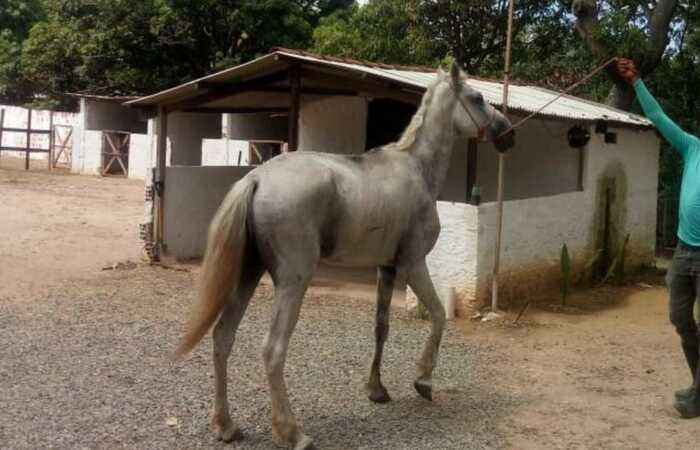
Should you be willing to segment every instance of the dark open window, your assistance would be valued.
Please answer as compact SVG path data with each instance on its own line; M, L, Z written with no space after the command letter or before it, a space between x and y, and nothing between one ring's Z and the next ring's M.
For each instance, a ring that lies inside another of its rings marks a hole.
M366 149L368 150L397 141L409 123L411 119L417 110L416 106L393 100L387 99L374 99L369 102L368 108Z

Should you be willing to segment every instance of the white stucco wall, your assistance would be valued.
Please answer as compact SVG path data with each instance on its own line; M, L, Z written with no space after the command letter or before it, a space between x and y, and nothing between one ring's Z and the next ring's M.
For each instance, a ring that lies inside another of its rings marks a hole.
M242 141L255 140L275 140L286 141L288 137L288 115L264 113L254 114L224 114L223 119L223 131L224 136L234 140Z
M202 166L234 166L239 165L239 157L240 159L240 165L249 165L249 145L248 141L224 139L204 139L202 146Z
M88 130L82 128L74 138L74 143L72 165L72 172L87 175L99 175L101 170L102 158L101 152L102 146L102 131Z
M178 113L169 114L168 121L168 135L171 145L171 151L167 159L171 165L196 166L201 165L202 157L202 143L203 139L220 139L222 136L222 114Z
M567 244L575 275L579 275L601 244L605 186L610 186L608 179L614 178L613 226L617 228L618 242L630 233L626 263L629 268L654 262L655 242L659 141L654 132L617 128L618 144L606 144L602 135L594 135L584 151L583 168L583 191L578 191L505 202L502 240L500 297L504 303L513 298L523 298L557 286L560 279L559 259L563 244ZM428 266L438 294L444 302L448 288L456 287L461 306L472 300L486 304L490 299L491 279L493 270L497 206L493 201L476 207L459 203L437 202L442 230L436 245L427 258ZM536 174L523 168L518 183L526 181L528 176L536 178ZM526 167L546 163L546 155L539 155L535 161L528 161ZM518 171L517 160L509 159L511 173ZM513 181L506 176L506 187Z
M580 272L599 247L604 206L602 185L605 178L614 177L617 185L613 216L622 217L618 233L620 241L628 232L630 236L626 262L629 267L652 263L655 255L655 242L659 141L653 131L641 131L617 128L618 144L606 144L602 135L594 134L585 151L584 170L584 191L530 199L506 201L504 205L504 222L502 238L501 277L504 298L523 296L551 287L560 280L559 259L563 244L567 245L574 269ZM477 296L482 302L490 296L491 274L493 267L497 207L495 203L486 203L479 207L478 229Z
M130 136L129 161L128 170L128 178L145 179L148 173L148 169L152 167L153 156L152 152L153 148L153 137L147 134L140 134L132 133Z
M210 137L220 137L222 132L222 120L220 114L201 114L175 113L169 117L166 157L166 166L177 165L200 165L204 142L211 148L218 149L220 139L206 139ZM92 119L92 126L99 124L108 129L118 125L118 121L110 124L107 117L101 117L97 120L81 113L82 127L75 132L75 143L72 172L89 175L99 175L102 162L102 130L89 130L85 124ZM155 166L155 149L157 144L156 119L150 119L147 123L146 134L132 133L130 139L128 177L142 179L146 177L149 169ZM108 111L100 109L101 113Z
M230 167L199 167L173 166L166 169L164 216L164 242L167 256L181 260L197 258L202 256L206 243L207 230L210 222L224 197L234 183L254 168L250 166Z
M504 198L508 200L548 196L579 190L578 172L580 155L578 149L571 148L568 144L568 131L574 124L570 122L551 120L533 119L517 129L515 145L506 155L505 175ZM477 185L481 187L482 202L495 201L497 188L498 154L491 143L480 143L478 147L478 163Z
M85 128L89 130L101 131L102 130L121 131L142 134L146 133L147 125L145 119L142 119L138 110L125 107L118 103L113 102L93 100L82 98L80 102L82 115L83 113L85 117Z
M478 230L479 208L474 206L461 203L438 201L437 207L441 225L441 231L434 248L427 258L427 263L430 274L439 297L444 302L447 297L448 290L453 286L456 290L459 298L467 299L476 297ZM408 289L408 303L415 303L415 295Z
M366 140L367 112L367 100L363 97L310 97L303 97L300 105L299 132L299 150L307 151L328 152L343 154L357 154L365 152Z

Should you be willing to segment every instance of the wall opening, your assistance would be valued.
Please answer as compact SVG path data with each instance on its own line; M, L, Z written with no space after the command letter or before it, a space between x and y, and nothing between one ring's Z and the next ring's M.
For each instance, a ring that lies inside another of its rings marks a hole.
M368 104L367 131L366 150L368 150L397 141L410 122L417 110L416 106L393 100L377 98L371 100Z
M259 165L279 155L283 152L284 143L280 141L259 141L251 140L249 143L248 165Z

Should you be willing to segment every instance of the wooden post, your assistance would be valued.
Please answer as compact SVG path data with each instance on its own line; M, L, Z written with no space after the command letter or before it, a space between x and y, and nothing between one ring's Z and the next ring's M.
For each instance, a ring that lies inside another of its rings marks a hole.
M31 137L32 111L32 109L28 109L28 117L26 135L26 145L25 166L25 170L29 171L30 165L30 159Z
M289 69L290 97L289 123L288 132L288 151L292 152L298 150L299 122L300 96L300 87L301 83L300 76L300 70L298 64L293 64Z
M578 190L583 192L584 188L585 162L585 146L578 149L579 154L578 183Z
M49 125L49 144L48 142L49 148L48 160L49 170L55 169L56 165L56 161L54 161L54 137L53 122L53 118L54 112L50 110Z
M498 314L498 300L501 242L503 222L503 208L504 172L505 156L503 152L499 152L498 159L498 177L497 200L497 222L492 283L492 298L491 313ZM504 78L503 95L503 104L502 106L503 114L507 116L508 110L508 99L511 64L512 34L513 24L514 6L515 0L510 0L509 4L507 37L506 48Z
M155 256L158 260L163 252L164 236L164 196L165 174L167 147L167 137L168 113L164 106L158 106L157 126L156 169L154 172L153 187L156 194L155 211L154 237L155 241Z

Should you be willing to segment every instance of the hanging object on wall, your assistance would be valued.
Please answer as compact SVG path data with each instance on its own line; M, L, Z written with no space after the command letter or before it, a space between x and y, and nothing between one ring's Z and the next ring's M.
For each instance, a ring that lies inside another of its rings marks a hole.
M568 132L568 137L569 145L573 148L579 148L585 146L590 140L591 136L588 130L582 126L578 125L574 125Z
M613 144L617 144L617 133L611 132L606 132L605 135L605 143Z
M606 120L602 119L596 121L595 129L595 133L598 134L606 134L608 131L608 124Z

